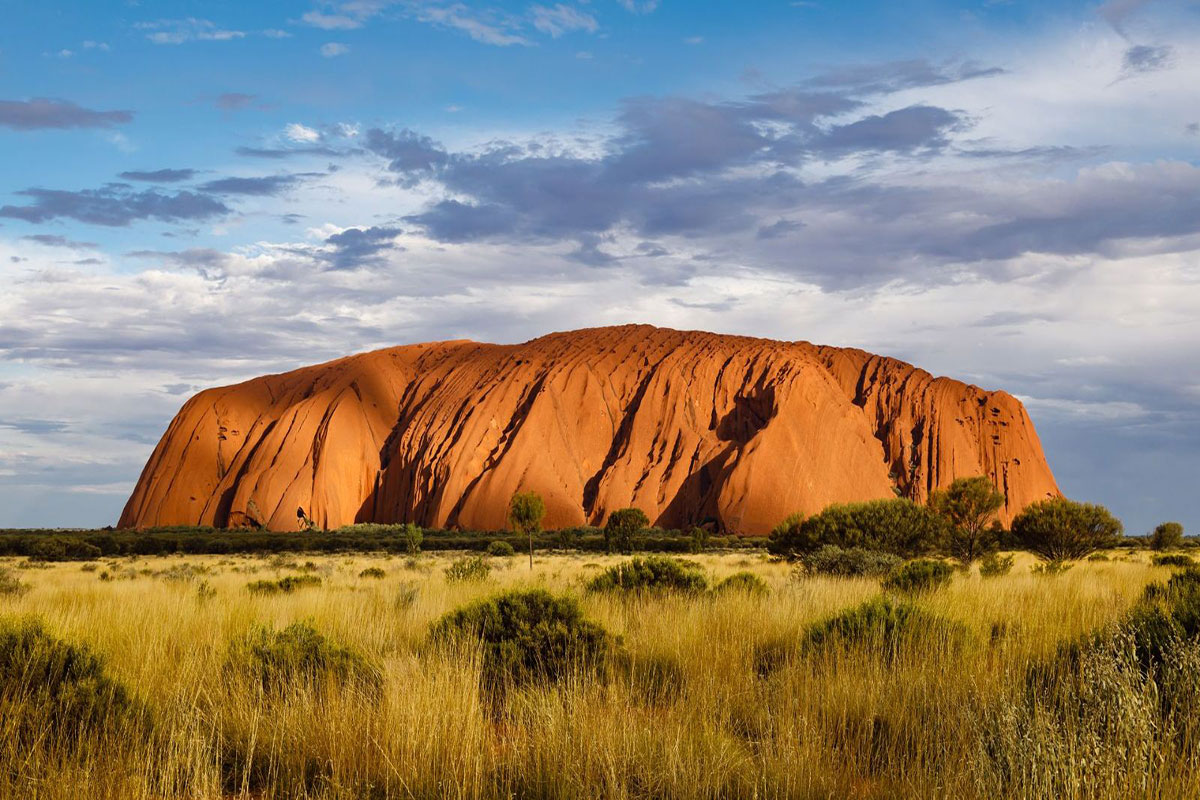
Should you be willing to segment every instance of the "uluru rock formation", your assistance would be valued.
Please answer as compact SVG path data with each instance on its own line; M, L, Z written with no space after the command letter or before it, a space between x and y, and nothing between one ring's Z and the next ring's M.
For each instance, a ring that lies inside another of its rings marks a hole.
M156 447L120 519L122 528L172 525L257 526L289 531L312 524L329 528L357 522L416 522L429 527L503 528L508 500L517 491L537 491L545 499L547 528L600 523L615 509L635 505L664 528L710 523L725 531L764 534L790 512L814 513L831 503L905 495L919 501L957 477L985 474L1005 493L1004 522L1033 501L1060 494L1023 404L1010 395L931 375L906 363L857 350L642 326L625 326L557 333L514 346L459 341L394 347L201 392L186 402Z

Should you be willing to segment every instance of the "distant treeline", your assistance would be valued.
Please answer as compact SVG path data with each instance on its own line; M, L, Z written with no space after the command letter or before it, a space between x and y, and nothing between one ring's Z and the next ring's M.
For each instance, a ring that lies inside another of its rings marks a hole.
M176 527L139 530L0 530L0 556L22 556L45 561L86 560L109 556L194 554L387 552L401 554L411 552L410 539L405 525L362 524L331 531L276 532L250 529L220 529L197 527ZM529 537L506 531L461 531L421 529L420 551L466 550L485 551L492 542L508 542L517 552L528 549ZM533 541L535 551L564 550L604 552L607 548L602 529L586 526L534 534ZM647 552L684 553L698 549L693 532L650 528L632 537L632 550ZM709 550L765 548L766 537L713 536L705 538L702 549Z

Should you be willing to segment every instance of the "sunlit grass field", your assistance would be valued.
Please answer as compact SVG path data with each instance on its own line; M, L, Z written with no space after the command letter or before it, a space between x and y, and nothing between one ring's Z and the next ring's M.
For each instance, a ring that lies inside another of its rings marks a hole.
M910 638L887 654L869 640L844 648L800 654L765 672L757 656L772 644L799 640L810 626L881 593L879 580L796 576L791 566L755 553L691 555L713 581L745 569L765 579L769 593L637 594L587 593L583 582L623 557L561 554L494 558L486 580L449 582L444 571L455 556L256 557L182 556L34 565L15 559L2 562L28 589L0 596L0 618L39 617L53 636L92 648L137 705L135 717L88 729L82 737L51 731L34 747L11 736L18 709L0 704L0 797L74 798L447 798L1200 797L1200 766L1194 762L1196 730L1166 731L1156 728L1156 687L1115 666L1096 669L1077 714L1050 713L1030 701L1030 666L1052 662L1061 644L1113 627L1152 582L1166 581L1172 571L1151 565L1148 553L1116 552L1050 577L1031 574L1032 557L1020 553L1010 575L984 580L977 571L957 572L949 586L913 600L923 611L960 624ZM557 683L522 686L497 696L481 691L478 650L430 646L428 629L442 614L478 598L523 586L577 597L587 617L620 638L630 666L601 675L581 671ZM258 625L281 627L304 620L331 640L359 652L383 675L377 691L355 684L301 682L275 695L229 668L231 646ZM249 582L303 574L320 576L321 584L272 595L251 593ZM381 569L384 577L361 576L369 568Z

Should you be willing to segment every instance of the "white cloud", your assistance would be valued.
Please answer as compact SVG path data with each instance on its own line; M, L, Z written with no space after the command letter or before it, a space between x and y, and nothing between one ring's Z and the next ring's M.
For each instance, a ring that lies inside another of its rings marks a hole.
M573 31L582 31L593 33L598 29L598 23L593 16L570 6L560 3L550 7L538 5L531 6L530 11L533 26L538 30L554 38Z
M294 142L305 143L314 143L320 141L322 135L316 130L299 123L290 123L284 130L284 135L290 140Z
M343 55L349 52L350 48L343 43L331 42L322 45L320 49L320 54L326 58L331 58Z
M191 17L182 19L166 19L149 22L134 23L135 28L147 31L146 38L156 44L180 44L190 41L228 41L243 38L247 35L243 31L224 29L209 20Z

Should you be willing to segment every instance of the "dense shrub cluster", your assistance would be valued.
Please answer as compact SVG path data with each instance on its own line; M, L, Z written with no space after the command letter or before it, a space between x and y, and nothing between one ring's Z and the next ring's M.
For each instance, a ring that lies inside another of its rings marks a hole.
M380 579L384 579L387 574L385 570L379 567L370 567L362 570L359 574L359 578Z
M819 514L806 519L792 518L788 525L779 527L771 533L768 548L771 553L791 558L813 551L825 545L832 545L846 549L857 548L886 552L909 558L936 552L943 546L949 527L946 519L929 508L905 499L891 499L829 506Z
M1062 498L1054 498L1031 504L1012 521L1012 534L1020 546L1051 562L1080 559L1097 550L1115 546L1123 531L1123 525L1102 506L1075 502Z
M31 747L48 737L69 741L84 737L100 726L134 720L138 715L137 706L123 686L107 674L103 660L84 645L65 642L51 635L37 619L0 619L0 718L0 726L23 747Z
M23 582L9 569L5 567L0 567L0 595L15 595L22 594L29 589L28 585Z
M486 686L493 688L544 680L559 680L575 670L592 670L604 665L619 643L600 626L585 619L578 604L571 598L554 596L543 589L509 592L473 603L447 614L432 626L430 636L433 641L464 640L478 643L482 649L482 675Z
M907 562L897 568L884 580L882 585L885 590L910 594L917 594L930 591L945 586L952 580L953 568L944 562L930 559L919 559Z
M707 589L707 578L699 568L685 561L659 557L634 558L610 567L590 580L587 585L588 591L611 591L644 592L673 591L698 592Z
M504 541L518 549L526 548L528 539L505 532L484 532L422 529L416 526L363 523L332 531L281 532L193 527L166 528L143 531L56 531L0 530L0 556L15 556L46 560L88 560L100 557L141 555L198 554L344 553L379 552L413 555L416 551L485 550L494 541ZM533 535L534 549L570 548L587 552L604 552L607 547L602 529L587 526ZM690 531L647 528L633 537L630 545L635 552L688 553L695 545ZM728 549L754 549L766 546L762 537L712 536L707 546Z
M247 678L268 693L281 693L297 687L319 691L326 686L351 684L377 692L382 685L382 673L378 666L373 664L357 651L334 642L319 632L310 623L296 622L281 630L259 626L232 644L226 668L234 675Z
M1158 525L1152 533L1149 540L1150 546L1156 550L1164 550L1182 547L1184 531L1182 524L1178 522L1165 522Z
M1176 567L1187 567L1191 566L1195 563L1191 557L1183 554L1166 554L1164 555L1157 555L1153 557L1152 562L1155 566Z
M627 553L632 552L634 537L649 526L650 521L645 513L637 508L624 508L612 512L607 519L604 529L604 536L607 550Z
M902 559L898 556L888 553L856 547L846 549L833 545L824 545L814 551L802 553L798 557L807 574L846 577L878 577L886 575L902 563Z

